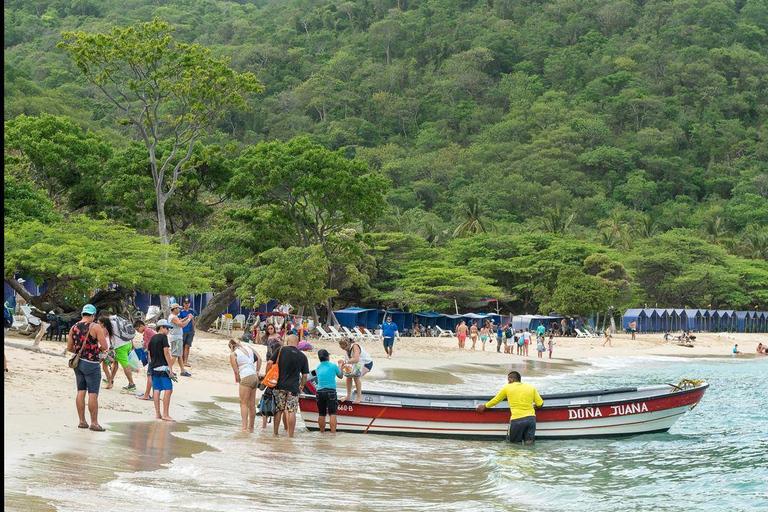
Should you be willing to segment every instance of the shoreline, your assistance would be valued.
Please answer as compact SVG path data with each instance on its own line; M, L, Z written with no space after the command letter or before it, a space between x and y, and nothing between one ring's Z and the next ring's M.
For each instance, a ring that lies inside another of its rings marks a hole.
M6 471L16 468L28 458L72 450L109 440L120 433L121 428L109 429L111 423L155 422L153 402L135 399L134 392L124 392L120 388L127 383L124 374L118 373L113 390L100 390L99 420L108 430L101 434L77 428L77 417L74 405L75 392L74 379L64 357L51 356L5 346L10 370L4 377L4 460ZM375 361L370 381L409 379L419 374L431 384L430 371L436 377L468 366L492 373L497 367L513 367L523 362L527 376L538 377L569 373L589 364L585 359L608 357L635 357L664 356L696 359L704 357L733 358L728 352L736 341L745 351L758 343L757 335L699 335L695 349L664 343L661 335L638 335L635 342L629 341L629 334L616 334L613 347L602 347L602 338L555 338L554 358L537 358L534 346L530 347L528 357L496 353L494 342L492 351L459 350L455 338L404 338L396 341L394 359L382 358L382 350L378 342L362 342ZM228 359L227 337L211 333L199 333L191 349L191 378L180 377L172 398L171 414L180 424L191 419L198 409L193 402L212 402L214 397L237 396L237 389ZM332 360L343 355L334 340L310 340L316 349L324 348L330 351ZM61 342L41 341L42 348L61 351ZM138 390L143 390L146 377L141 373L134 377ZM307 354L312 370L318 362L314 351ZM31 338L8 336L9 341L31 343ZM267 347L252 345L263 357ZM759 357L747 351L743 358Z

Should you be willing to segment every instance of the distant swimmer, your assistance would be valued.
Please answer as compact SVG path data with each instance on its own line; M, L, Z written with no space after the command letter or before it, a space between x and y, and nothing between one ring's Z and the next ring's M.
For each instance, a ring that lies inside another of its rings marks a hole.
M481 413L506 399L509 404L511 414L510 423L507 434L507 441L511 443L518 443L523 442L528 445L533 444L535 439L536 421L534 406L539 407L543 406L543 401L534 387L530 385L521 383L521 374L515 370L508 374L508 382L495 397L484 405L480 404L476 407L477 412Z

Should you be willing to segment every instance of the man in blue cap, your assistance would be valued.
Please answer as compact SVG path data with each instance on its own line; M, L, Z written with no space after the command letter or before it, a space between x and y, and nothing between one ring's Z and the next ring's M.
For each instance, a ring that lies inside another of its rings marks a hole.
M93 431L105 431L98 422L98 396L101 380L100 354L108 350L106 338L103 328L94 320L97 311L94 305L87 304L83 307L81 321L75 324L70 330L67 337L67 351L79 355L79 362L73 370L76 377L77 390L76 405L79 421L78 428L88 428ZM88 407L91 421L90 427L85 418L85 397L88 393Z

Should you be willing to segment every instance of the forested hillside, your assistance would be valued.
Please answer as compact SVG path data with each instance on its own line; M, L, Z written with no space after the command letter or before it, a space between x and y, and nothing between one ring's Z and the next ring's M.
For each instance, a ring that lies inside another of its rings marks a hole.
M253 72L264 87L243 110L230 112L197 145L180 190L170 204L170 232L184 252L218 270L232 293L248 297L264 294L249 269L290 263L288 256L259 256L272 247L325 243L327 286L343 304L442 309L475 305L484 297L503 296L506 308L514 313L557 310L584 314L646 302L669 306L753 308L768 301L768 0L374 0L148 1L126 0L5 1L5 64L6 180L23 181L26 162L9 162L8 155L30 154L29 132L48 135L80 130L77 146L47 165L67 169L59 175L47 171L28 178L62 210L113 219L145 233L157 233L151 184L146 178L146 157L129 127L117 122L111 103L82 74L68 54L57 47L64 31L104 32L156 17L173 25L176 39L205 46L240 73ZM365 194L381 193L386 202L345 213L343 225L329 241L296 242L292 223L267 212L277 199L257 185L270 171L257 162L272 155L309 155L309 146L333 151L368 167L345 170L355 177L371 171ZM294 145L252 148L260 142L298 138ZM43 116L59 128L42 129L25 116Z

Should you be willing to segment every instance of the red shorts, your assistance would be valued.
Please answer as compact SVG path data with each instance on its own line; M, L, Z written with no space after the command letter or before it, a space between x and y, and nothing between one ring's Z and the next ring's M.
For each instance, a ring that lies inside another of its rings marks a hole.
M465 341L467 336L466 333L459 333L458 336L459 341Z

